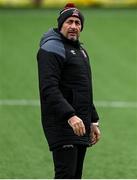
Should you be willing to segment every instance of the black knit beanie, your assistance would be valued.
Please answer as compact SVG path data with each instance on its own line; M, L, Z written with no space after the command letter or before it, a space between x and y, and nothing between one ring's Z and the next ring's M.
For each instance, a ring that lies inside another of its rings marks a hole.
M58 22L58 29L60 30L62 26L62 25L67 18L72 17L76 17L80 19L82 27L81 28L81 32L83 30L84 22L84 17L81 12L77 9L73 3L70 3L66 4L66 5L63 10L60 11L60 14L57 20Z

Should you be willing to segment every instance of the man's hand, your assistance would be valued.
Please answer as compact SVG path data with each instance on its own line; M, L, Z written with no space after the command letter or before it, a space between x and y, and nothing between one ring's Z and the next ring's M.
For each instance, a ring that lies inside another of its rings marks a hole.
M96 124L92 123L91 124L91 128L90 139L91 145L92 145L96 144L99 140L101 136L101 134L99 128Z
M75 134L79 136L83 136L86 132L84 123L83 122L79 117L75 116L74 116L72 117L68 120L69 125L72 127L72 128Z

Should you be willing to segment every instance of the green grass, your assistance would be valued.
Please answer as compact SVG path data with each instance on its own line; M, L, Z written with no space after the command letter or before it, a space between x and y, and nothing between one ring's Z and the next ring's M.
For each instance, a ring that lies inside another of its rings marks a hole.
M81 39L88 51L92 61L94 88L94 94L95 100L120 101L137 102L137 23L137 16L136 11L132 10L83 10L86 18L84 31L82 32ZM41 35L52 26L56 26L57 10L5 10L0 9L0 99L39 99L36 55L38 48ZM47 178L53 178L53 169L52 158L43 134L40 118L40 107L14 106L0 106L0 178ZM136 169L137 163L137 142L136 144L137 133L136 129L137 123L137 115L136 108L104 108L98 107L98 111L100 115L101 123L102 139L95 147L89 148L86 157L84 167L83 178L101 178L103 179L110 178L126 179L137 178L137 173Z

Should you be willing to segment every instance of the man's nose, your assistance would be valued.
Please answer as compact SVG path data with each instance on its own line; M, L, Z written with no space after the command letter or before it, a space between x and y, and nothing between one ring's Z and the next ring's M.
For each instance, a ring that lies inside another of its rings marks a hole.
M74 21L71 25L71 28L75 29L76 27L76 25Z

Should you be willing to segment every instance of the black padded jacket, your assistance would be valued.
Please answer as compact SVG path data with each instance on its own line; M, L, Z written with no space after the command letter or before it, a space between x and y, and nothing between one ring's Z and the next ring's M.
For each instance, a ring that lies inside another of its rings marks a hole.
M88 146L89 144L89 140L90 126L91 122L97 122L99 118L93 103L92 86L91 71L89 62L89 58L86 51L83 48L78 41L74 42L65 38L56 29L52 29L46 32L41 40L40 45L37 56L38 66L39 85L40 95L41 109L42 123L43 127L49 146L50 150L52 150L58 146L68 144L82 144ZM80 137L74 134L73 130L68 123L68 119L74 115L76 115L83 120L86 128L86 134Z

